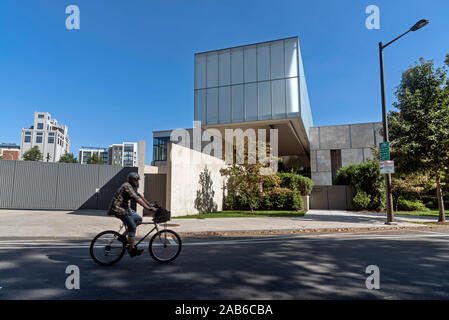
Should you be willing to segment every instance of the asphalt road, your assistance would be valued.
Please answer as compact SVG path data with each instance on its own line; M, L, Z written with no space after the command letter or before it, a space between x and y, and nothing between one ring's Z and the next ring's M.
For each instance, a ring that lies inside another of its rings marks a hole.
M154 261L146 251L143 256L131 259L127 255L114 267L101 267L94 263L89 256L87 240L52 241L48 240L0 240L0 299L319 299L449 299L449 280L446 275L449 265L449 231L439 229L432 231L407 231L351 233L261 237L217 238L184 238L183 250L177 260L169 264L161 264ZM77 265L80 271L80 290L67 290L65 283L68 276L65 272L68 265ZM364 283L369 275L364 272L369 265L378 265L380 273L380 289L369 290Z

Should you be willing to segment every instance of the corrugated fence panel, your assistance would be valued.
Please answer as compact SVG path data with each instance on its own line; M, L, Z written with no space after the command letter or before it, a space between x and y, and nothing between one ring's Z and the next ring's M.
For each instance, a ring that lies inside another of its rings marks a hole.
M128 173L132 171L137 172L137 167L120 167L105 165L89 165L58 163L51 163L28 161L22 161L0 160L0 208L31 209L48 209L65 210L88 209L107 209L114 193L120 185L126 181ZM98 187L99 193L95 192Z
M11 203L13 191L14 174L15 166L16 161L4 160L0 160L0 208L11 208Z
M99 165L88 165L76 164L60 163L59 165L58 183L56 201L55 207L59 209L68 209L72 210L81 209L97 209L97 195L96 191L98 176Z
M14 188L12 206L13 208L34 209L55 209L55 200L57 184L58 163L37 163L30 161L17 161L14 178Z
M118 188L127 180L127 176L129 172L138 172L137 168L133 167L123 167L103 166L99 166L98 183L98 187L100 188L100 192L98 195L98 203L97 205L98 209L107 209L109 205L113 195Z

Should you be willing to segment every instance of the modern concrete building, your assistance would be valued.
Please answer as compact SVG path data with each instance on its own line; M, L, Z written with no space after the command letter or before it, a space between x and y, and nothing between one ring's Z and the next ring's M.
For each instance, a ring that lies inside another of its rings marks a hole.
M17 145L13 143L0 143L0 157L4 160L19 160L20 156L20 146Z
M244 132L248 129L277 129L278 154L282 161L284 168L295 168L304 175L312 178L317 186L330 186L338 168L353 163L359 163L372 158L370 148L382 141L379 131L381 123L370 123L314 127L298 36L278 40L199 53L194 55L194 120L201 124L201 129L214 129L215 134L211 140L225 136L225 129L240 129ZM170 141L171 130L153 131L153 166L146 166L145 173L149 175L165 175L166 187L165 203L173 215L198 213L193 200L198 196L199 184L198 177L201 172L208 172L211 180L218 211L223 203L223 180L218 171L226 165L222 157L208 156L201 155L201 162L189 161L203 151L204 143L199 148L190 143L187 148L178 141ZM192 142L192 129L188 129L188 134Z
M83 146L79 151L79 163L83 164L87 164L88 158L95 154L99 156L99 157L103 159L104 164L109 164L109 155L108 148L102 147L93 147Z
M124 142L120 144L114 144L109 147L108 153L109 163L110 165L130 167L136 167L138 164L138 146L136 142Z
M57 119L52 119L50 114L45 112L35 112L33 125L26 129L22 129L21 145L20 150L21 150L20 159L23 159L23 154L34 146L38 146L43 156L43 161L48 162L58 162L62 155L70 150L70 142L68 132L68 128L66 125L58 124Z
M384 138L379 134L382 127L381 123L376 122L374 123L366 123L330 126L312 127L309 132L311 151L310 155L311 161L311 176L316 185L331 185L339 168L347 165L360 163L373 158L371 147L378 145Z

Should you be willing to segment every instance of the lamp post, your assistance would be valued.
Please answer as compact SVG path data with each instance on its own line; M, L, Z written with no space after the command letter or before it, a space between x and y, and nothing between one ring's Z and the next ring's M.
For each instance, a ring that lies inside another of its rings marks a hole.
M383 136L384 141L387 142L389 141L389 136L387 118L386 100L385 91L384 70L383 53L383 49L408 33L412 31L416 31L420 29L430 22L426 19L422 19L414 25L407 31L401 35L384 45L382 42L379 42L379 48L380 70L381 89L382 109ZM392 195L391 188L391 174L386 174L386 185L387 207L387 219L386 224L392 224L394 220L393 207Z

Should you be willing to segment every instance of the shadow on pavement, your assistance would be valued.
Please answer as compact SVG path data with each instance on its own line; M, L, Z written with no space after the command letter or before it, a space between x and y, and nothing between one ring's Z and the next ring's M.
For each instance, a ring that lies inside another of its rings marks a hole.
M170 264L160 264L151 259L147 251L140 257L132 259L126 256L114 267L100 267L91 260L87 248L75 249L0 250L0 284L3 288L0 292L0 299L440 299L449 297L449 279L443 275L448 266L449 250L446 241L360 240L337 240L328 239L316 241L296 240L292 242L283 241L272 243L213 245L185 245L179 258ZM81 290L67 290L65 286L65 268L71 264L78 265L81 273ZM368 265L377 265L380 269L380 290L368 290L365 286L366 275L365 270Z

